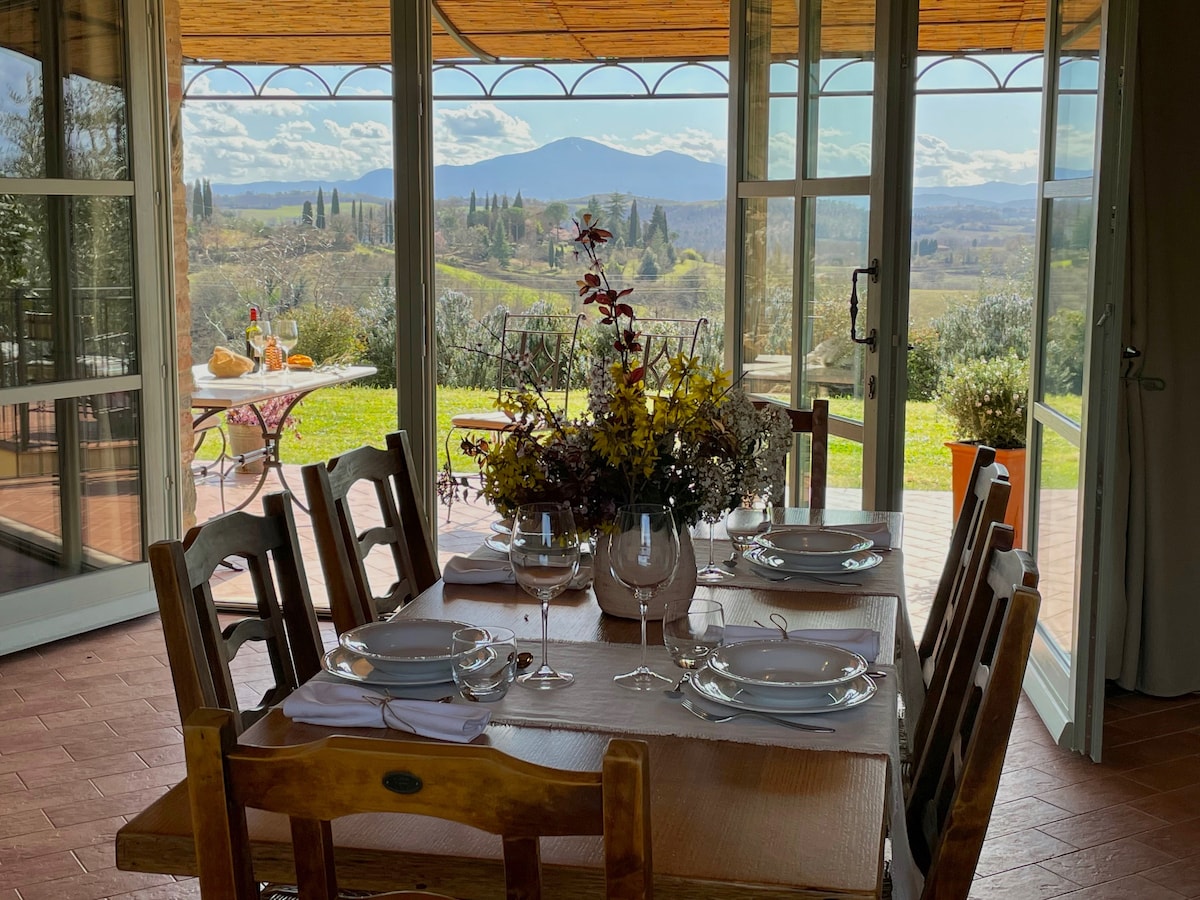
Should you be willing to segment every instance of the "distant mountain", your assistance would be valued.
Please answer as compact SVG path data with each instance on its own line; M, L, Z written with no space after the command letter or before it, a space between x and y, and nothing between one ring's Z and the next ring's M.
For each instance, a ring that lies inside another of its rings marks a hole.
M624 152L587 139L565 138L526 152L502 156L463 166L441 165L434 168L435 198L467 197L473 189L479 197L494 193L513 197L519 189L524 197L548 201L594 195L602 200L613 193L684 202L720 199L726 192L726 168L722 165L703 162L681 153L664 151L648 156Z
M1037 187L1036 183L1014 184L1002 182L988 182L975 185L953 186L918 187L914 189L914 207L945 206L1001 206L1013 204L1031 204L1036 201Z

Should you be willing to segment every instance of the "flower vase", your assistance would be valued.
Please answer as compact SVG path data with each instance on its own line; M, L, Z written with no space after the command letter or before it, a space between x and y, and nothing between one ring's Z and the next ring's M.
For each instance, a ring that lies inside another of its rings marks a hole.
M624 586L613 576L609 562L608 542L602 534L596 545L593 587L598 603L603 612L621 618L636 619L640 617L639 604L632 591ZM695 593L697 568L694 548L690 532L686 527L679 534L679 557L673 579L653 597L648 606L647 619L657 621L664 617L666 604L671 600L691 598Z
M226 423L229 441L229 456L234 457L263 450L265 446L265 440L259 425L247 425L232 423ZM263 462L261 454L251 460L236 466L236 473L241 474L261 474L263 470Z

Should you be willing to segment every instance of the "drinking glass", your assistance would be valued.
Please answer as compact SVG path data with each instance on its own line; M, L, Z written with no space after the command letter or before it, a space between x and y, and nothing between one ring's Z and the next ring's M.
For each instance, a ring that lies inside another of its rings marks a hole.
M452 638L452 672L455 684L464 698L473 701L490 702L502 699L514 679L517 662L516 641L513 631L500 627L470 627L454 631Z
M708 558L707 563L697 569L697 581L703 583L714 583L733 577L733 573L723 568L716 563L714 549L714 532L716 523L721 517L719 512L713 512L703 514L703 519L708 525L709 538L708 543Z
M676 665L686 669L700 668L707 656L723 641L724 620L722 603L710 599L684 598L667 603L663 625L664 644Z
M298 342L298 328L296 320L286 319L273 319L272 324L272 331L283 351L284 359L283 367L286 381L290 371L287 359Z
M735 552L739 555L754 546L754 538L769 529L771 524L769 511L765 506L759 507L743 505L730 511L725 519L726 530Z
M522 675L516 680L523 686L536 689L552 689L570 685L574 679L573 674L556 672L548 663L548 610L550 600L559 595L574 578L578 570L580 553L578 535L571 510L557 503L534 503L520 506L514 516L509 543L509 552L515 578L524 590L541 601L542 633L542 656L540 668Z
M250 335L250 342L259 361L259 367L260 384L265 386L267 370L264 353L271 334L270 323L264 318L258 322L258 329Z
M633 670L613 677L616 683L631 690L650 691L672 681L651 670L647 664L646 620L648 604L656 592L672 580L679 557L679 539L671 512L666 506L651 504L634 504L621 507L617 513L614 530L608 535L610 568L614 577L633 592L639 604L641 631L641 664Z

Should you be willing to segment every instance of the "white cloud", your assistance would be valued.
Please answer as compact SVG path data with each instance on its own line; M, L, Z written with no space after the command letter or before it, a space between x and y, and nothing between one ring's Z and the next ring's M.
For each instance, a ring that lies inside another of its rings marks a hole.
M634 153L651 154L666 150L682 153L703 161L724 165L727 157L727 144L724 136L717 136L703 129L689 128L678 132L664 133L651 130L645 130L634 135L627 143L615 137L605 137L600 139L605 143Z
M491 103L477 102L454 108L436 108L433 122L434 164L448 163L456 165L469 164L497 156L535 149L539 144L534 140L529 123L502 110Z
M1000 150L956 150L940 138L926 133L917 136L914 158L914 178L916 186L954 186L979 184L991 181L1018 183L1028 183L1037 180L1038 150L1032 149L1017 152Z

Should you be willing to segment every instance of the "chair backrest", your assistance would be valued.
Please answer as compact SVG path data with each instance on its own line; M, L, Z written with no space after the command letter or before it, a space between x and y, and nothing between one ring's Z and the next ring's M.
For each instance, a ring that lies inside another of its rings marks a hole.
M506 313L503 321L498 368L498 394L502 396L506 390L522 390L534 379L544 390L569 392L580 325L584 315L546 315Z
M990 819L1036 625L1040 596L1036 589L1038 573L1031 556L1023 550L1012 550L1013 529L1001 523L990 526L988 564L978 575L971 603L977 608L978 634L961 641L955 652L951 684L937 705L932 739L916 765L906 807L907 835L913 858L925 881L922 898L967 897Z
M790 420L794 434L810 434L809 506L813 509L824 509L826 505L829 434L829 405L827 399L814 399L811 409L784 408ZM764 408L770 405L782 405L766 399L756 399L752 401L757 408ZM771 499L780 504L786 499L781 496Z
M353 627L371 622L401 606L441 578L431 531L417 480L407 432L400 431L387 435L385 451L366 445L321 463L302 466L302 476L334 623L339 634ZM387 548L396 578L384 592L374 594L368 575L367 557L377 547ZM355 523L353 487L365 482L373 489L375 500L369 510L360 504L358 519L370 525L360 530Z
M689 357L694 355L701 329L708 324L707 318L687 319L656 318L637 318L633 324L640 334L638 340L642 347L640 358L645 371L643 379L647 391L653 393L661 391L669 373L669 360L682 353Z
M260 517L241 511L220 515L189 530L183 541L160 541L150 545L149 555L181 722L199 708L217 707L234 711L239 728L247 726L321 669L322 643L304 572L288 493L275 493L263 498L265 515ZM223 629L218 619L210 584L214 571L229 557L241 557L249 573L257 605L257 616L244 618ZM263 642L275 682L254 706L243 708L237 697L229 666L246 641Z
M995 460L995 449L981 444L977 449L966 493L952 532L950 544L918 649L918 655L924 669L925 662L934 655L952 597L971 587L966 573L976 541L986 536L989 524L1004 520L1010 491L1007 468ZM1003 482L1007 487L996 486L993 482Z
M305 745L282 748L239 746L230 714L221 710L200 710L185 725L185 750L201 887L204 897L258 898L251 865L245 810L246 806L290 816L301 900L337 897L330 820L357 813L408 813L455 821L502 837L508 897L540 897L539 836L603 835L608 899L651 898L651 857L647 744L618 738L609 742L600 772L557 770L512 758L489 746L334 736Z

